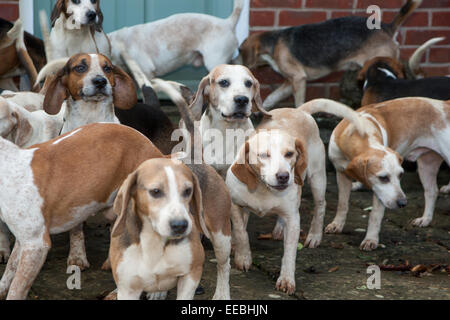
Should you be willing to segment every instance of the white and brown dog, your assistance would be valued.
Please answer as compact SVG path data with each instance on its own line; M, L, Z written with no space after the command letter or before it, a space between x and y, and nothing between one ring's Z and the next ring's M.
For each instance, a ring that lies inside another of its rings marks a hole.
M267 116L271 116L262 108L262 102L260 94L260 84L247 67L236 65L218 65L200 82L195 98L190 107L193 116L200 121L199 131L202 139L204 161L215 168L224 179L228 169L234 160L239 149L249 135L253 133L254 127L250 119L252 112L261 112Z
M234 223L232 228L237 229L235 233L239 238L236 242L235 258L248 268L251 264L251 255L246 228L250 211L261 217L273 214L277 214L284 227L284 254L282 260L281 272L276 285L277 289L292 295L295 291L295 264L300 228L300 220L299 211L304 180L308 178L313 194L315 204L314 216L305 246L315 248L320 244L322 237L323 220L326 206L325 198L326 186L325 150L317 125L311 116L297 109L279 109L270 112L271 118L266 117L258 127L255 133L241 148L238 156L227 173L226 182L237 211L232 214L241 216L241 224Z
M233 13L226 19L221 19L210 15L193 13L186 13L173 15L167 18L144 24L124 28L108 34L112 44L112 59L115 64L121 64L121 42L125 45L132 59L136 61L149 79L167 74L185 65L204 66L210 71L218 65L230 62L239 45L235 32L235 28L240 16L244 4L244 0L235 0Z
M161 152L145 137L133 129L118 124L92 124L78 129L65 135L30 149L21 149L9 141L0 138L0 173L2 180L0 187L0 218L9 228L16 238L15 245L0 283L0 298L17 299L25 299L34 280L44 263L51 244L50 235L66 232L81 224L90 216L112 207L119 188L128 175L147 159L163 157Z
M192 300L201 278L205 256L200 237L200 231L205 225L203 218L202 193L196 175L178 160L160 159L153 159L145 162L134 172L130 174L121 187L115 201L114 210L118 217L113 227L111 237L110 256L113 274L117 287L117 300L138 300L143 292L157 293L177 287L177 299Z
M45 112L51 115L56 115L61 112L64 120L58 132L53 138L87 124L99 122L112 122L119 123L114 113L114 107L125 109L131 108L136 104L137 98L133 81L127 74L118 67L113 65L105 56L94 54L77 54L61 67L61 61L55 61L46 66L38 75L38 79L54 69L58 70L55 76L49 84L43 104ZM68 260L68 265L77 265L83 269L90 266L86 257L82 227L78 226L71 233L71 249ZM4 252L3 256L7 257L9 250L8 239L0 229L0 236L3 240L0 252ZM28 134L26 125L19 128L21 132L18 136ZM66 100L66 110L61 111L63 104ZM41 128L45 125L41 123Z
M429 226L432 220L436 200L439 192L436 177L443 161L450 165L450 102L423 98L402 98L368 106L355 111L334 101L323 99L315 100L303 105L300 109L308 113L325 112L352 119L352 121L343 120L334 131L330 141L329 156L337 171L337 181L339 189L339 202L336 216L333 221L326 229L327 233L341 233L345 223L353 180L359 181L374 192L373 207L369 220L367 234L361 245L361 249L368 251L376 249L379 243L379 232L386 207L392 209L404 208L407 204L407 199L400 185L401 178L404 171L402 167L402 157L411 161L417 161L419 176L425 191L425 208L423 216L413 221L413 225L423 227Z
M52 29L50 35L50 45L47 49L48 61L69 57L82 52L91 53L101 53L111 58L111 46L108 38L102 29L103 17L100 6L100 0L58 0L53 9L51 16Z

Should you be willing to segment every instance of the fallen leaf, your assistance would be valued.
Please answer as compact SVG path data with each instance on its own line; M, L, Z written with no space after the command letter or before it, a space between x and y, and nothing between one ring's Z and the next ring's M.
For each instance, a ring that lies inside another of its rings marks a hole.
M337 249L343 249L344 247L345 246L341 243L337 243L331 242L330 245L332 248Z
M338 271L340 267L339 266L335 266L337 267L334 267L328 270L329 273L332 273Z
M364 209L363 210L367 212L368 211L372 211L373 209L373 207L371 206L369 207L368 207Z
M396 265L380 265L380 270L385 271L409 271L411 270L411 266L408 260L404 264Z
M298 243L297 250L299 251L303 249L304 247L302 243Z
M273 238L272 233L267 233L269 234L260 234L257 239L260 240L272 240Z
M427 267L423 265L417 265L411 269L411 272L416 273L421 273L427 271Z

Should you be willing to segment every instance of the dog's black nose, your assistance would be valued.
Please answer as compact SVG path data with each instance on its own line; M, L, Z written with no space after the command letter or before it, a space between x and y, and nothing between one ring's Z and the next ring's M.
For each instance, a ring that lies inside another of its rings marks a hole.
M288 183L290 178L290 174L288 172L284 172L282 173L278 173L276 176L277 180L280 184L284 184Z
M97 13L95 11L89 10L91 11L87 12L86 16L87 16L89 22L94 22L97 17Z
M107 84L107 79L101 76L96 76L92 81L92 82L96 88L100 89L104 88Z
M234 99L235 102L238 107L246 107L249 103L249 98L245 96L236 96Z
M174 235L182 235L186 230L188 226L188 221L185 219L181 219L183 220L174 220L170 221L170 227Z
M397 200L397 204L399 208L403 208L407 206L408 202L406 198L402 198L402 199Z

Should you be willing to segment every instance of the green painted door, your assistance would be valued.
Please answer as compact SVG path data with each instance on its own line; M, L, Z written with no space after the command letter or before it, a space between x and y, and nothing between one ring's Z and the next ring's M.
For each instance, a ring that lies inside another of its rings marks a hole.
M102 0L101 5L102 11L104 15L104 30L108 33L126 26L131 26L164 18L177 13L192 12L210 14L218 17L225 18L231 14L233 7L233 0ZM195 90L199 81L208 72L204 67L196 68L187 66L164 77L166 79L181 82ZM39 11L44 9L49 17L56 0L34 0L34 28L36 36L41 37L39 21Z

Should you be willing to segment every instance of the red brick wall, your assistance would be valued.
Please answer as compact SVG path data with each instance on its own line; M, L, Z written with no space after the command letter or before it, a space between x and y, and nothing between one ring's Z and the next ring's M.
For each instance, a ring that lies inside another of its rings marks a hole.
M18 19L19 15L19 4L18 6L19 1L17 0L7 0L9 1L4 0L0 0L0 18L2 18L10 21L14 21Z
M407 1L403 0L274 0L251 0L250 24L252 33L271 30L284 27L324 21L328 19L351 15L369 16L366 12L368 6L377 5L383 9L383 22L390 22L398 12L400 7ZM399 33L398 40L401 45L401 58L407 60L414 51L422 44L431 38L445 36L446 40L433 47L425 56L421 64L427 76L444 75L450 75L450 0L423 0L422 4L401 28ZM307 99L322 97L327 97L339 100L339 89L340 73L335 73L323 79L308 84ZM264 67L254 71L262 83L262 90L264 97L284 79L268 67Z

